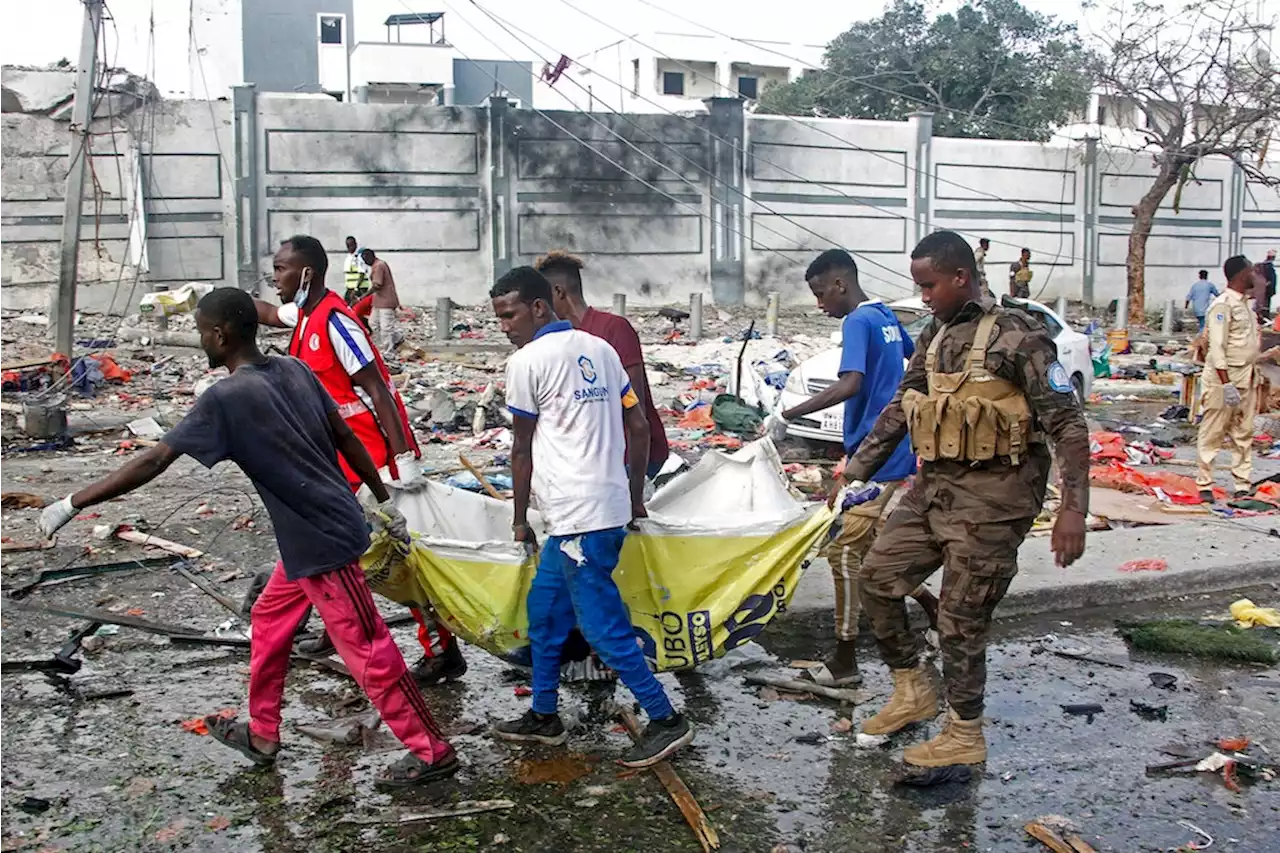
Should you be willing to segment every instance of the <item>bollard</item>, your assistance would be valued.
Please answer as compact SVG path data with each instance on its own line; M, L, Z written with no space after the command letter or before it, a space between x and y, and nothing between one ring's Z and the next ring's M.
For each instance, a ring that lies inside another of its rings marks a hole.
M1113 328L1118 329L1127 329L1128 323L1128 300L1127 295L1123 295L1117 299L1116 318Z
M1055 311L1062 320L1065 321L1067 314L1067 299L1065 295L1058 297L1055 304Z
M1166 307L1162 323L1162 334L1168 336L1173 334L1177 309L1177 304L1176 300L1167 300Z
M626 317L626 295L621 293L615 293L613 296L612 313L618 316Z
M778 331L779 312L780 302L780 292L773 291L768 293L768 297L766 317L766 334L772 337L776 336Z
M450 297L441 297L437 299L435 340L440 341L446 341L451 337L452 329L452 301Z
M694 293L690 295L689 324L689 338L695 341L701 339L703 330L702 295L701 293Z

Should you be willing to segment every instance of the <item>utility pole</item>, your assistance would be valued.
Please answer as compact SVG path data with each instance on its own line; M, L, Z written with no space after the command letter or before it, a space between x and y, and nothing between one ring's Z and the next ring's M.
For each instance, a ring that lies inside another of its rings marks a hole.
M73 361L75 304L78 269L79 241L83 186L93 105L98 40L103 12L103 0L82 0L84 7L84 19L71 126L71 139L62 228L58 288L55 301L54 319L56 330L56 350Z

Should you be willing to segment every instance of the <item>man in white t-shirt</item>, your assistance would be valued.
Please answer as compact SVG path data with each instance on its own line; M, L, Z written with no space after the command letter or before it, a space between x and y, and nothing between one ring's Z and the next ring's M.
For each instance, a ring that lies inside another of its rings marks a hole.
M646 767L658 763L692 740L692 728L675 710L645 661L618 589L612 579L629 526L646 515L642 498L649 443L648 421L618 356L609 343L558 319L553 310L551 285L539 271L525 265L503 275L491 290L492 306L505 334L518 349L507 362L506 399L513 418L514 539L533 547L537 544L526 517L533 492L549 532L527 600L533 669L533 707L521 718L496 725L495 734L505 740L562 744L568 735L557 713L561 648L576 625L598 655L633 693L651 719L641 740L618 761L627 767Z

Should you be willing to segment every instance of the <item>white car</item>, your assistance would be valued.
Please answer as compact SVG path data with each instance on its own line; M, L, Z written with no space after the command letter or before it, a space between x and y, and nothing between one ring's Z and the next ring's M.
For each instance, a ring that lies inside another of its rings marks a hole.
M1078 398L1083 402L1089 396L1093 376L1090 346L1087 336L1073 330L1050 308L1036 301L1003 297L1003 301L1016 303L1024 310L1038 316L1054 338L1058 351L1058 359L1066 369ZM819 353L797 366L789 375L781 395L780 405L782 409L793 408L833 384L837 379L841 353L838 331L831 336L837 346ZM814 440L843 443L843 403L792 421L788 427L788 435ZM895 301L889 305L913 340L917 340L932 318L932 313L918 296Z

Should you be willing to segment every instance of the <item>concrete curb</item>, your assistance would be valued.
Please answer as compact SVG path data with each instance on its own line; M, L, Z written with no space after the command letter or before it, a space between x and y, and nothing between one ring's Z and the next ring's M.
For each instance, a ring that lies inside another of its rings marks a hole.
M1190 595L1228 591L1261 584L1280 581L1280 559L1270 559L1226 567L1222 566L1184 571L1163 576L1134 574L1058 587L1013 591L1002 600L996 611L997 618L1006 618L1051 613Z
M1228 591L1270 583L1280 583L1280 557L1226 566L1221 565L1161 574L1147 572L1054 586L1011 590L997 608L995 618L1004 619L1105 607L1185 596ZM829 617L833 603L830 597L815 598L800 595L800 590L787 609L790 618L805 619L816 616ZM826 583L830 583L824 565L810 567L806 572L818 571ZM935 590L940 570L931 577Z

